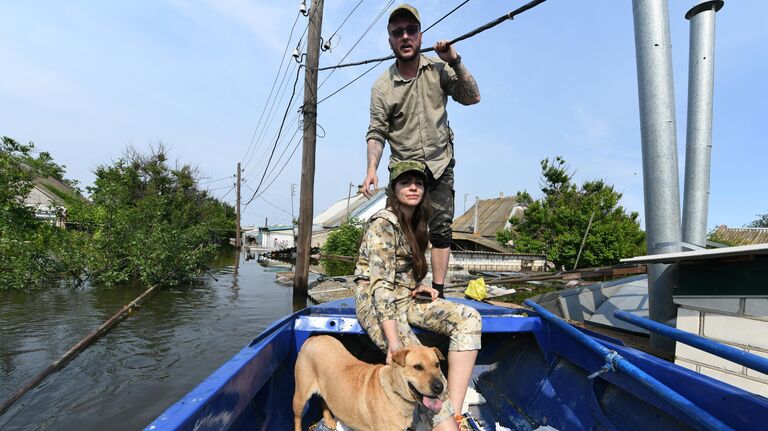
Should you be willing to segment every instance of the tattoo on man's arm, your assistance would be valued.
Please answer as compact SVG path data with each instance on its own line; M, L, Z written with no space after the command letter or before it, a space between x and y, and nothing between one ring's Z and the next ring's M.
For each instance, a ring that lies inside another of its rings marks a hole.
M374 140L369 140L368 145L367 159L369 168L377 169L382 155L384 146L381 142Z
M462 63L459 63L455 69L458 79L458 84L457 88L458 92L457 96L461 100L475 100L479 98L480 94L478 86L474 78Z

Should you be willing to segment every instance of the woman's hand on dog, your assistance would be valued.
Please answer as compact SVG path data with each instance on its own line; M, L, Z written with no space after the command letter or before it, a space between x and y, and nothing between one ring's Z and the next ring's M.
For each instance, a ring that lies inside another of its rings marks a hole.
M386 364L391 364L392 360L393 357L396 352L402 348L402 347L399 342L395 343L390 343L388 346L386 360Z
M412 298L425 299L431 299L433 301L437 299L439 292L435 289L429 286L423 284L419 284L411 293Z

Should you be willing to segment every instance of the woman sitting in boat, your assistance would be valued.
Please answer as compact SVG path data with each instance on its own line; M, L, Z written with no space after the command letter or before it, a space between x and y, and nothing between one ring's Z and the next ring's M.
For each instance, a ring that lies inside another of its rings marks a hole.
M386 191L387 195L386 207L371 217L360 247L356 271L356 314L361 325L375 344L386 354L387 363L391 362L393 354L403 347L420 342L411 329L411 325L448 336L450 340L448 356L448 395L439 412L420 412L421 419L432 424L434 430L456 430L461 418L461 411L478 351L481 346L481 317L475 308L437 298L438 291L421 282L429 270L425 253L428 241L429 202L425 185L426 179L425 166L422 162L406 161L393 164L390 169L390 182Z

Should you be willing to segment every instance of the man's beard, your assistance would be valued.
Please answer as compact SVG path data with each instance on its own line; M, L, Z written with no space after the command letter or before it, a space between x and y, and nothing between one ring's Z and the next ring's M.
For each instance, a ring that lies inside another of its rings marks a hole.
M412 49L410 54L405 55L401 53L400 49L393 49L394 54L396 58L400 61L407 62L411 61L415 59L419 56L420 52L420 45L415 45L411 44Z

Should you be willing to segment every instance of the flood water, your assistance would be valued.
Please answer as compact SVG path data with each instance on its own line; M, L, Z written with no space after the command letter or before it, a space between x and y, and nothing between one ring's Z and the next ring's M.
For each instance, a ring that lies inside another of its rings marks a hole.
M275 271L286 269L262 267L253 260L235 265L236 253L224 254L212 270L199 284L157 291L146 300L140 310L124 320L71 361L14 404L0 419L0 430L141 430L161 413L247 344L273 321L293 311L292 287L275 284ZM0 402L4 401L116 312L143 292L142 288L98 289L86 286L79 288L52 288L24 292L0 293Z

